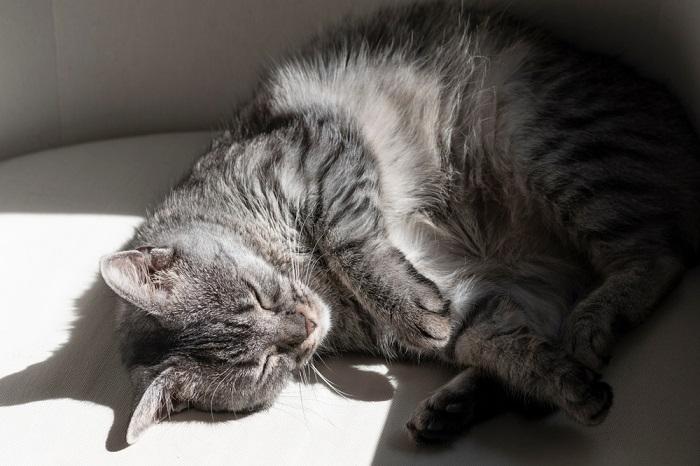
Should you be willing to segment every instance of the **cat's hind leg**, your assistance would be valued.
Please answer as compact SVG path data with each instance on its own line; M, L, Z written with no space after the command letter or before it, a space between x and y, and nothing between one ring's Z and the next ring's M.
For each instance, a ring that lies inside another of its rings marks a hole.
M593 369L598 369L608 361L615 338L615 328L621 326L635 326L640 324L660 300L680 278L684 270L683 262L672 256L651 256L632 257L605 265L603 282L578 304L567 318L564 325L563 344L570 354L580 362Z
M460 365L477 367L499 379L513 390L533 399L558 406L571 417L584 424L593 425L600 423L605 418L612 403L612 391L609 385L601 380L597 373L570 357L566 352L545 338L533 332L525 325L510 325L508 316L520 314L516 304L507 298L495 297L495 312L488 318L465 328L455 341L454 358Z

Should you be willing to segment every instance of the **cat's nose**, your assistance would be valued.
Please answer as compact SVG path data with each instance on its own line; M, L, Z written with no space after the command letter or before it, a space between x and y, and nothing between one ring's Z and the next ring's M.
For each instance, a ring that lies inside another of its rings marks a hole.
M316 327L317 327L317 323L315 322L311 319L305 316L305 323L307 335L307 337L311 335Z
M297 305L296 312L304 317L306 333L307 337L311 335L317 326L317 322L311 315L310 309L306 306L302 305Z

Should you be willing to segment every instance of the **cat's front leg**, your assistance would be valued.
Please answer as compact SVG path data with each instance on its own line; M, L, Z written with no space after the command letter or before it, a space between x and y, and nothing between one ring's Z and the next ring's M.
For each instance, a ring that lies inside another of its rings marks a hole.
M444 299L436 285L417 271L399 250L386 242L377 239L357 242L340 242L328 250L325 255L331 268L384 329L382 333L390 335L402 345L418 350L437 350L446 346L451 334L451 323L448 301Z
M503 411L506 405L505 396L500 388L495 385L495 381L474 366L465 369L446 384L441 387L420 403L407 423L406 427L411 438L418 443L434 443L447 441L467 430L473 425Z
M355 296L365 309L370 312L384 338L377 343L393 347L394 343L417 350L437 350L446 346L451 334L451 322L448 302L444 299L436 285L416 270L403 254L388 239L380 192L380 177L373 158L361 148L353 146L352 141L346 141L345 149L317 161L317 166L308 161L308 165L316 167L316 182L313 192L314 205L310 209L313 215L311 236L331 271Z
M468 430L473 426L505 411L510 410L527 418L541 418L554 412L555 408L549 403L536 400L521 392L515 392L490 373L476 367L468 367L429 396L418 405L406 426L410 437L418 443L434 443L448 441Z

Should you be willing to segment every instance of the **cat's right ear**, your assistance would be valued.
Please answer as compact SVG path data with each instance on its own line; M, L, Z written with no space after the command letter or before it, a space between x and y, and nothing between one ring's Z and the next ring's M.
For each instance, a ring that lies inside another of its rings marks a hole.
M137 249L118 252L104 257L100 261L101 274L104 280L111 289L122 298L143 309L154 311L166 303L170 292L169 288L163 285L162 280L154 280L155 274L165 270L172 265L174 253L172 248L141 247Z
M136 390L136 399L135 408L129 423L126 435L127 444L132 444L136 442L143 432L153 425L186 407L185 403L179 402L177 378L174 369L167 369L150 381L144 374L132 374L132 381Z

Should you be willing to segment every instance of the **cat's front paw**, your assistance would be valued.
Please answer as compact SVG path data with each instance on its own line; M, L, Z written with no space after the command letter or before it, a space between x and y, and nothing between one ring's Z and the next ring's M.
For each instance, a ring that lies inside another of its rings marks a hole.
M575 312L569 318L565 328L563 342L567 351L571 356L582 364L594 370L598 370L604 366L609 361L612 347L614 343L614 336L611 328L606 322L595 319L589 313Z
M419 350L439 350L445 347L448 343L452 333L452 321L450 315L449 302L443 298L435 286L431 283L418 288L403 302L400 315L396 322L399 338L404 344Z

